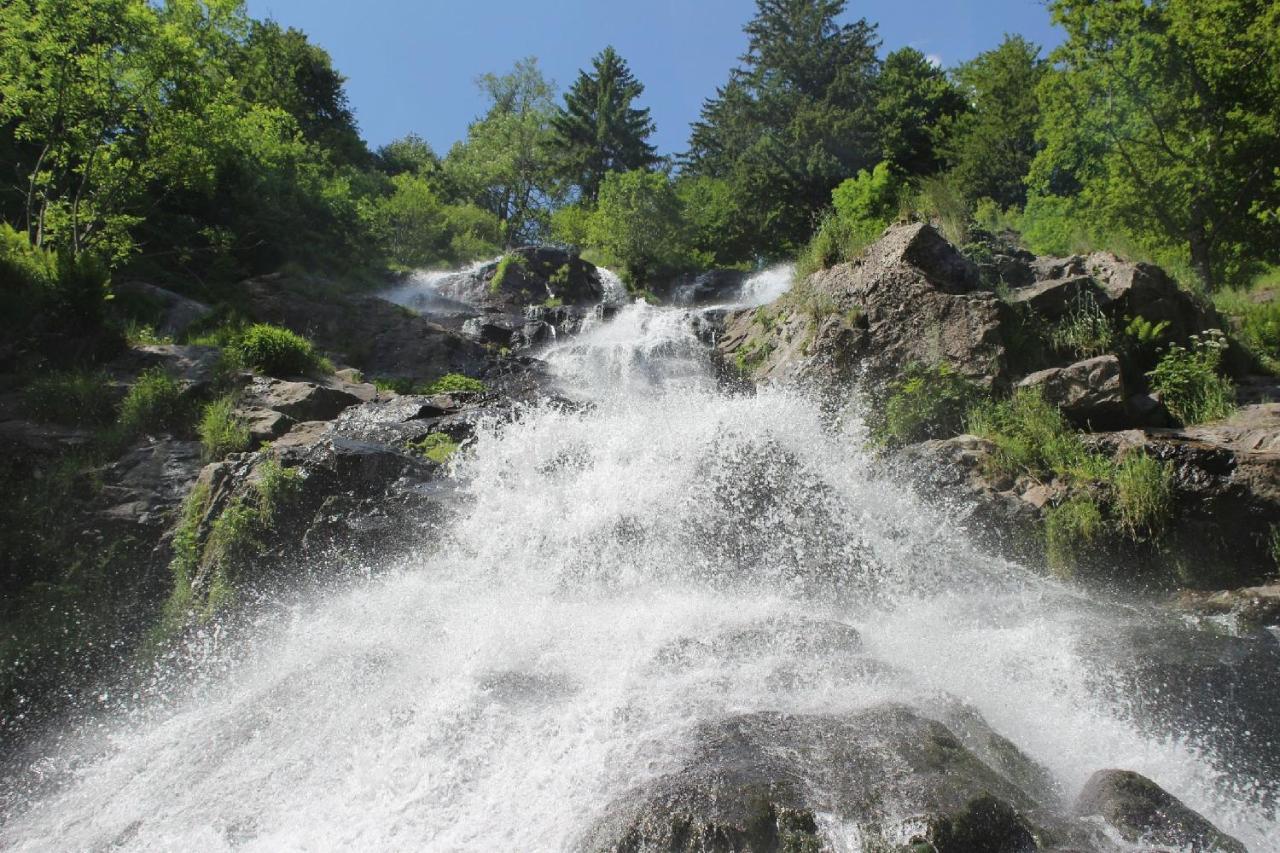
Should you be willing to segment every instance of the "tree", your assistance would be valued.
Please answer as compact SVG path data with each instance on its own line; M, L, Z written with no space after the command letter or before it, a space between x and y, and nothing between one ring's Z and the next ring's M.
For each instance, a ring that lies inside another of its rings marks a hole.
M606 174L601 186L597 208L590 218L587 228L588 241L613 263L620 265L623 273L632 284L643 284L655 273L667 271L682 264L682 222L680 201L669 177L662 172L629 171Z
M407 268L421 268L440 263L459 263L496 253L500 235L499 223L493 215L472 205L447 205L438 198L427 178L419 173L403 172L391 178L395 190L391 195L378 201L373 212L374 231L389 259L396 265Z
M1206 287L1245 273L1252 262L1280 259L1280 224L1264 215L1280 203L1280 188L1273 179L1280 123L1280 5L1260 0L1113 0L1057 0L1050 6L1055 21L1066 29L1068 40L1053 54L1059 70L1042 85L1044 150L1036 161L1033 179L1044 190L1059 173L1070 173L1081 183L1081 201L1091 217L1130 234L1150 248L1173 248L1187 258Z
M646 141L655 128L647 108L641 109L631 106L644 89L612 46L606 48L592 60L592 72L580 71L578 78L564 96L564 104L551 121L556 134L555 144L570 180L577 185L583 198L593 202L598 194L600 184L607 172L648 168L656 162L655 148Z
M440 168L440 159L430 145L417 134L410 133L379 148L375 153L375 161L379 169L386 174L393 177L397 175L407 173L411 174L432 173Z
M552 146L553 84L543 76L534 57L519 61L511 73L500 76L486 74L477 82L491 103L485 115L469 126L466 140L454 145L445 161L445 172L467 198L494 214L502 224L505 244L511 246L537 239L545 233L549 211L563 194L557 180L556 162Z
M914 48L906 47L890 53L886 58L878 81L876 111L883 157L907 175L927 175L935 173L942 167L946 133L952 128L956 119L968 109L963 95L941 69L932 64L924 54Z
M1036 88L1050 70L1039 55L1040 49L1019 35L1006 36L999 46L958 67L953 74L972 109L958 117L947 154L963 192L971 199L989 197L1006 206L1023 204L1026 197L1025 179L1039 147L1035 136L1041 117Z
M843 179L878 162L880 151L875 128L875 82L879 67L874 26L862 19L845 25L836 20L844 12L845 0L757 0L757 14L747 25L748 49L726 85L704 104L700 120L693 127L686 169L691 174L727 179L758 251L775 255L788 254L808 238L818 212L827 204L832 189Z
M306 35L295 28L283 29L274 22L252 21L239 58L234 64L233 72L242 85L245 98L248 102L281 108L292 116L305 139L327 150L338 162L365 165L371 160L368 150L360 135L344 89L345 78L333 67L331 58L325 50L309 42Z

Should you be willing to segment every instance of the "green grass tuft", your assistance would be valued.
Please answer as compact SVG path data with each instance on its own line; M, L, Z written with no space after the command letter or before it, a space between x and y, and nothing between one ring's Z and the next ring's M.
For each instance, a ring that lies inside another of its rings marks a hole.
M271 375L282 376L333 373L333 366L318 353L310 341L288 329L263 323L258 323L248 327L234 339L229 348L242 364Z
M449 373L432 382L426 389L426 394L443 394L459 392L482 392L486 390L486 384L480 380L458 373Z
M26 408L36 419L75 426L99 426L110 422L115 417L115 400L108 376L100 371L73 370L49 373L32 378L24 390L23 395Z
M411 442L407 445L408 449L440 464L446 463L460 447L459 443L453 440L448 434L440 432L432 432L417 442Z
M161 368L155 367L144 371L130 388L121 404L117 421L117 430L122 440L128 440L141 435L170 430L189 429L190 405L183 395L183 390L178 380Z
M981 396L981 389L961 375L950 365L944 362L934 366L909 365L901 378L889 386L883 403L875 406L868 415L868 425L873 443L889 447L895 447L934 438L949 437L960 433L964 427L967 412Z
M204 408L197 429L204 451L204 456L207 461L219 461L229 454L248 450L250 446L250 434L244 423L235 416L235 395L225 395L210 402Z

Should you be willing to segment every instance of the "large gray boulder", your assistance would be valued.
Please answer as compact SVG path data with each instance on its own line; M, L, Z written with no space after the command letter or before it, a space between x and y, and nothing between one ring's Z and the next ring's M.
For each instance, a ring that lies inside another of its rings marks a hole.
M823 823L857 825L866 849L911 849L920 844L942 853L977 850L1006 853L1039 849L1042 839L1067 837L1072 831L1046 812L1045 792L1029 790L987 762L948 726L904 705L882 705L842 715L806 715L757 712L703 725L697 732L696 746L682 769L640 787L633 795L613 805L598 826L579 845L587 851L807 851L830 849L823 837ZM1024 779L1037 778L1042 772L1001 738L1005 760L1021 765ZM986 727L970 720L965 728Z
M948 362L964 375L985 386L1003 384L1009 380L1000 323L1007 310L992 292L981 290L977 268L927 224L893 226L857 260L817 272L772 306L729 314L717 350L725 363L737 366L759 382L810 378L835 386L863 375L876 383L895 378L908 364Z
M1098 771L1089 780L1076 801L1075 811L1078 816L1099 818L1132 844L1167 846L1192 853L1248 853L1242 843L1220 831L1209 821L1147 778L1135 772L1111 769Z
M175 338L200 321L212 315L213 309L208 305L160 287L139 281L126 281L112 286L116 300L136 304L141 303L142 310L135 312L145 315L153 315L155 322L155 331L162 336Z
M1018 388L1039 388L1046 401L1058 406L1065 416L1081 427L1103 428L1120 425L1126 414L1126 396L1120 360L1114 355L1102 355L1063 367L1046 369L1029 375L1018 382Z

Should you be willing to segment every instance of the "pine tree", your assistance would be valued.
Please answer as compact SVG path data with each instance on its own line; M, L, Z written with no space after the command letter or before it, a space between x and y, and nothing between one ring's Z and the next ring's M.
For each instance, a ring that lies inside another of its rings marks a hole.
M655 148L646 141L655 128L647 108L642 109L631 106L645 89L611 45L593 58L591 71L583 70L564 96L565 104L552 119L556 142L567 177L579 187L584 198L595 201L604 176L610 171L627 171L646 168L656 163Z
M745 26L749 48L716 96L705 103L700 121L694 125L686 164L689 174L728 180L756 247L768 255L786 255L809 238L818 211L830 203L831 191L846 178L873 167L880 157L875 114L878 40L873 25L862 19L846 24L838 20L845 10L845 0L757 0L757 15Z

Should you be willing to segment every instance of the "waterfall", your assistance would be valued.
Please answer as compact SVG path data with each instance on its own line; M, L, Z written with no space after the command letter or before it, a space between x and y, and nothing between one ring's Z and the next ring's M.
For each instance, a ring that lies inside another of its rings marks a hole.
M590 404L532 406L514 423L485 422L452 471L460 492L455 517L407 560L284 604L248 632L236 662L192 674L185 692L158 708L141 703L41 760L58 785L7 794L0 846L11 849L556 851L571 849L606 806L686 759L696 724L749 711L844 712L890 701L921 705L948 694L974 706L997 731L1048 768L1070 797L1097 768L1120 767L1142 772L1257 850L1276 850L1280 825L1258 791L1268 772L1223 766L1209 731L1163 732L1140 722L1125 695L1107 687L1114 661L1107 642L1136 626L1166 624L1141 607L1108 604L971 547L955 516L925 505L862 450L862 427L854 413L836 417L799 393L781 389L730 395L717 387L691 312L636 303L580 336L553 343L543 355L563 391ZM806 617L836 620L860 631L868 665L854 668L828 650L787 641L786 626ZM764 300L791 279L781 268L749 280L742 301ZM710 640L746 626L758 629L737 647L718 647ZM836 827L829 842L839 851L857 831Z

